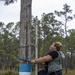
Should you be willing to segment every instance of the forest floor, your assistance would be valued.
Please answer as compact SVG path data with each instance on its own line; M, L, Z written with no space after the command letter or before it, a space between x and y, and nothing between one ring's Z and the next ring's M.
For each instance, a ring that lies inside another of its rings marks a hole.
M75 75L75 69L73 70L67 70L67 73L65 73L65 70L63 70L63 74L61 75Z
M75 75L75 69L71 70L68 69L66 74L65 70L63 70L63 74L61 75ZM35 75L35 74L34 70L31 75Z

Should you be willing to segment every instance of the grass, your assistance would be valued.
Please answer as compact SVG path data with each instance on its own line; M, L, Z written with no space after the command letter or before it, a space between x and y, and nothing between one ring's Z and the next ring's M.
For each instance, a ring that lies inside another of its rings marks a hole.
M63 69L63 74L62 75L75 75L75 69L73 70L67 70L67 74L66 74L64 70Z
M61 75L71 75L75 75L75 69L73 70L67 70L67 74L65 72L65 70L63 70L63 74ZM31 75L35 75L35 71L33 71Z

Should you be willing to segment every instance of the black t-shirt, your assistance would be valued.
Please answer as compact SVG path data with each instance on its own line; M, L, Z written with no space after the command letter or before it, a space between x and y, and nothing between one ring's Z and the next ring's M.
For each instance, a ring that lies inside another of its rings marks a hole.
M57 58L58 56L58 52L56 51L52 51L50 52L46 55L50 55L52 58L53 59Z
M46 55L50 55L52 58L53 59L54 59L58 57L58 52L56 51L52 51L50 52ZM48 71L48 62L45 62L45 70Z

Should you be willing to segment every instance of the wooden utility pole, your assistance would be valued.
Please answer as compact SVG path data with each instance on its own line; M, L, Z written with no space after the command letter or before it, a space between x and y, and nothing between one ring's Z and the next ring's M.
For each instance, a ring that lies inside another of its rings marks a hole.
M22 61L21 63L20 61L19 71L19 75L31 75L31 66L29 62L29 61L31 57L31 6L32 0L21 0L21 7L20 20L20 58Z
M20 21L20 58L30 58L31 50L31 6L32 0L21 0L21 8Z

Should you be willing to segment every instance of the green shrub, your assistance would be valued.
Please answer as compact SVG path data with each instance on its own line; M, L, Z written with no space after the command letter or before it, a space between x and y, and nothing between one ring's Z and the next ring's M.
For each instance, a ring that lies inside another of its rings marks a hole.
M19 75L18 71L10 70L2 70L1 73L1 75Z

